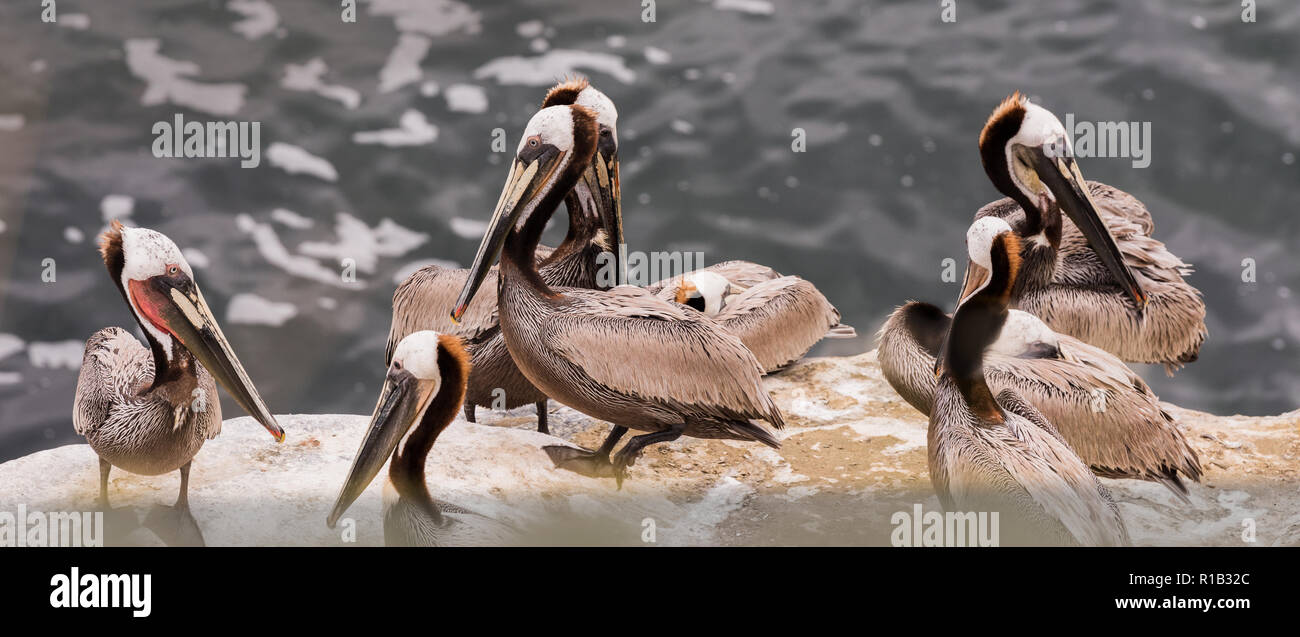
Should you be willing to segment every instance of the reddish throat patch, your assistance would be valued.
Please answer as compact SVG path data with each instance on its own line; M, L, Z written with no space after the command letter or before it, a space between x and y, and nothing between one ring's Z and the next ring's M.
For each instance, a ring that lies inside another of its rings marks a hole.
M167 326L163 319L163 313L165 305L169 301L158 294L147 281L129 280L128 287L132 301L140 313L145 318L158 329L170 334L174 337L176 336Z

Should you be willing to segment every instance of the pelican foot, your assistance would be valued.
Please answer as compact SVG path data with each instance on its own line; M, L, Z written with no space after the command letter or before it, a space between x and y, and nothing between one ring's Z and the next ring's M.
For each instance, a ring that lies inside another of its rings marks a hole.
M157 505L151 510L143 524L169 546L205 546L204 539L196 521L187 507Z
M548 445L543 448L556 467L593 478L604 478L615 477L614 468L610 461L609 454L565 445Z

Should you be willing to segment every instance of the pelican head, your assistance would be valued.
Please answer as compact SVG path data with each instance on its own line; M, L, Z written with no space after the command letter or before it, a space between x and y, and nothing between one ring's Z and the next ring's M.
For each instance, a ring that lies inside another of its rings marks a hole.
M390 474L399 493L409 494L412 487L425 494L423 469L425 457L437 437L452 421L464 395L470 361L458 338L427 330L412 333L400 341L389 365L380 397L350 470L326 523L332 528L347 509L368 486L389 458L393 458Z
M1072 142L1063 125L1053 113L1016 93L1002 102L990 116L981 133L979 143L982 161L987 175L1000 192L1016 201L1025 210L1027 218L1036 220L1034 232L1042 232L1042 220L1064 211L1076 225L1126 294L1141 308L1145 306L1147 298L1099 214L1073 156Z
M716 315L725 307L729 298L743 291L740 287L733 284L723 276L711 271L699 271L682 275L675 298L677 303L690 306L710 316Z
M595 116L598 128L597 147L590 164L573 190L584 210L589 200L596 207L592 214L604 229L616 259L618 255L618 246L624 243L619 184L619 168L617 126L618 112L612 100L594 87L584 77L559 83L549 91L543 102L543 108L575 104L589 109Z
M171 380L171 365L183 365L180 348L197 359L230 394L241 407L256 419L280 442L285 434L265 405L221 330L194 279L192 270L176 245L165 235L149 229L125 227L116 219L100 238L100 253L109 272L150 342L155 364L155 385Z
M982 268L989 274L971 292L960 300L954 314L942 356L936 360L936 377L953 370L960 376L969 376L979 369L984 351L997 340L1008 316L1008 307L1020 265L1020 240L1007 222L999 217L983 217L972 224L967 233L967 248L970 261Z
M590 164L597 145L598 133L595 114L584 106L574 105L544 107L533 116L526 127L501 195L470 270L470 275L451 314L452 320L458 322L511 234L516 233L526 236L534 244L526 247L533 249L548 219ZM531 263L532 254L523 257Z

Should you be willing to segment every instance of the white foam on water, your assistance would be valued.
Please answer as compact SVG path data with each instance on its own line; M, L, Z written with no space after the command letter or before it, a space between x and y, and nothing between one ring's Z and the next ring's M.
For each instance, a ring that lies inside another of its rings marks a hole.
M0 114L0 131L14 131L21 130L25 125L25 116L21 114Z
M250 40L255 40L275 31L279 24L279 17L277 12L271 4L265 0L231 0L227 5L227 9L241 14L245 18L232 25L232 29Z
M190 247L182 249L182 255L191 266L198 268L205 269L209 267L211 262L208 256L197 248Z
M0 372L0 385L15 385L21 383L23 378L21 374L17 372Z
M447 87L444 93L448 109L454 112L481 113L488 111L489 104L486 92L479 86L467 84L454 84Z
M529 20L531 21L522 22L516 25L516 32L520 37L529 38L533 38L541 36L545 29L544 23L540 20Z
M666 64L671 61L671 54L663 49L651 46L646 46L643 52L646 60L652 64L659 65Z
M422 75L420 64L426 55L431 44L431 40L423 36L405 33L400 36L397 44L391 52L380 72L380 92L390 92L421 79Z
M337 101L349 109L356 109L361 101L361 95L359 91L342 85L324 83L323 76L329 71L325 62L319 58L315 58L302 65L290 64L286 65L284 75L281 81L281 86L290 90L309 92Z
M579 68L604 73L626 84L634 83L636 74L627 67L623 57L607 53L588 52L568 49L554 49L536 57L507 56L494 59L476 69L473 76L477 79L496 79L500 84L509 85L540 86L552 85L556 78L579 73Z
M338 177L337 171L328 160L314 155L300 147L282 142L273 142L265 153L271 165L278 167L292 174L306 174L331 182L337 181Z
M291 228L298 229L307 229L312 228L315 224L314 220L288 209L280 208L275 208L270 215L272 220Z
M466 4L452 0L370 0L370 15L391 16L397 29L404 32L412 31L432 36L442 36L457 32L468 34L478 34L481 30L481 15Z
M64 229L63 235L66 241L75 244L81 244L84 240L84 233L78 227L70 226Z
M715 9L736 11L756 15L772 15L775 10L774 5L770 2L766 0L715 0L714 5Z
M132 215L135 202L134 198L126 195L114 194L109 194L102 198L100 204L100 209L102 218L105 223L111 222L113 220L124 220Z
M66 13L58 16L56 22L58 26L78 30L86 30L90 27L91 23L90 17L86 14L80 13Z
M69 340L53 342L31 342L27 348L29 361L34 367L54 369L59 368L78 370L82 361L85 345L85 341Z
M274 228L268 223L259 223L249 215L241 213L236 218L236 225L243 232L251 236L258 251L267 262L292 275L343 288L365 287L359 279L353 283L343 282L340 269L334 269L323 265L313 258L291 254L281 241Z
M396 270L393 277L393 282L399 285L417 271L427 266L434 265L446 269L459 269L462 267L458 262L442 259L423 259L410 262L403 265Z
M392 147L430 144L438 138L438 128L428 122L423 113L415 109L407 109L400 118L398 128L385 129L373 131L354 132L352 139L355 144L378 144Z
M400 257L427 241L428 235L405 228L386 218L373 228L361 220L347 213L337 213L336 226L337 242L305 242L298 247L301 254L318 258L339 260L347 258L354 259L358 270L367 273L374 273L379 257Z
M295 304L284 302L276 302L251 293L237 293L230 301L227 311L227 322L235 324L255 324L260 325L281 326L299 313Z
M144 106L153 106L169 102L209 114L226 116L235 114L242 108L247 87L238 83L209 84L195 81L186 77L197 75L200 71L199 65L191 62L172 59L158 53L160 41L156 39L137 39L125 41L126 61L128 68L133 75L146 81L147 85L140 101Z
M481 239L486 232L488 224L484 221L454 217L448 222L453 233L462 238L476 240Z
M0 333L0 361L23 350L26 346L25 341L14 334Z

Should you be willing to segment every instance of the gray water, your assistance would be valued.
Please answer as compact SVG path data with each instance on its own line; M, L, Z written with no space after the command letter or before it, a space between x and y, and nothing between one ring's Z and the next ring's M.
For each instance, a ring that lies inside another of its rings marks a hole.
M940 279L942 259L962 256L964 231L977 207L998 196L980 169L975 143L984 119L999 100L1018 88L1059 114L1083 120L1151 122L1151 165L1135 169L1127 158L1080 159L1084 175L1128 190L1147 204L1157 221L1156 236L1197 269L1191 280L1206 297L1210 335L1198 361L1169 379L1153 366L1137 369L1166 401L1218 413L1271 414L1300 405L1300 264L1290 255L1300 244L1300 94L1300 5L1290 0L1260 0L1256 23L1241 22L1239 2L1180 0L957 2L957 22L942 22L940 2L659 0L653 24L635 1L567 1L463 4L446 0L359 1L357 22L343 23L337 1L270 0L277 17L265 27L216 1L57 1L59 23L43 24L38 0L4 0L0 13L0 460L78 440L69 421L81 343L108 324L136 328L93 247L108 211L168 234L184 249L239 356L274 412L367 412L374 406L395 278L429 258L468 264L504 178L505 155L492 152L493 129L504 128L510 149L549 85L566 72L584 73L619 106L626 236L632 250L703 250L708 261L747 258L814 281L864 338L823 344L817 354L864 352L887 312L910 298L951 305L957 285ZM261 121L261 166L243 170L236 159L155 158L153 125L179 114L192 121ZM412 109L438 131L429 144L396 146L357 143L353 133L393 128ZM329 162L337 180L287 172L266 157L274 142L291 144ZM322 60L330 96L285 87L286 66ZM396 50L416 50L428 44L410 83L382 70ZM341 285L339 259L356 259L358 283ZM806 153L791 152L795 128L807 132ZM1256 281L1242 282L1244 259L1254 259ZM56 280L44 283L45 259L54 259ZM244 322L272 315L281 325ZM227 399L227 418L243 413Z

